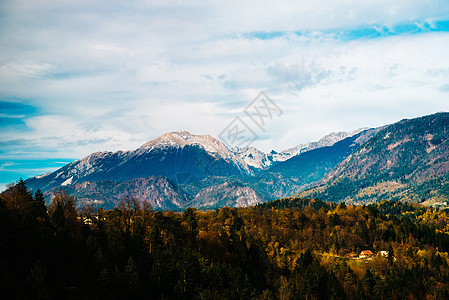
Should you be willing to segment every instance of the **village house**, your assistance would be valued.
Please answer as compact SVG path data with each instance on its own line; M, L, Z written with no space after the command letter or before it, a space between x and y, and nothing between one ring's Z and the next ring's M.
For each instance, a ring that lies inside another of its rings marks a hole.
M369 250L364 250L363 252L362 250L359 256L360 259L367 258L369 258L373 256L373 252Z

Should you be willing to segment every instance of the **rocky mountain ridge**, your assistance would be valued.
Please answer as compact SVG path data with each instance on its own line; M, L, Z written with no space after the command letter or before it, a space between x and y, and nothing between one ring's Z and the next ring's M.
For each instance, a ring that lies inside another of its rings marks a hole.
M244 148L234 147L231 149L236 155L240 156L247 165L258 170L265 170L271 167L277 163L285 161L299 154L323 147L331 146L340 141L349 137L351 137L369 129L370 128L361 128L357 130L349 132L334 132L327 135L315 142L311 142L304 144L300 144L294 147L279 152L273 151L266 153L259 150L253 147L242 147Z

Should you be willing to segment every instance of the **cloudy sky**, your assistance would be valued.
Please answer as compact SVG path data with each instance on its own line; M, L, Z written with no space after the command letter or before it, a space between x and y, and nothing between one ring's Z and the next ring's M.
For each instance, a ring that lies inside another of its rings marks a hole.
M93 0L17 0L0 2L0 191L7 183L54 170L66 163L94 152L132 149L168 131L187 130L193 133L217 136L238 116L259 136L252 144L264 151L285 149L304 142L317 140L328 133L382 125L403 119L449 110L449 2L444 0L339 0L261 1ZM283 112L267 121L263 128L256 126L244 112L245 108L263 91Z

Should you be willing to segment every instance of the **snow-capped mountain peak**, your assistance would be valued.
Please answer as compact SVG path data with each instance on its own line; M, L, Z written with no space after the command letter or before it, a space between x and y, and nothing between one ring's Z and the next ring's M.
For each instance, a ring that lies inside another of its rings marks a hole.
M265 166L271 165L271 162L268 155L265 153L253 147L249 147L247 146L242 148L236 147L232 148L231 150L238 156L248 165L252 167L257 169L261 169L265 168Z
M169 146L173 147L174 146L183 147L187 145L197 145L201 147L208 152L217 153L223 156L229 156L229 151L225 145L210 135L194 135L187 131L176 131L164 134L144 144L139 148L141 150L150 151L155 148L163 148Z
M316 142L309 142L305 144L300 144L294 147L284 150L281 152L272 151L269 153L265 153L253 147L245 147L241 148L237 147L233 147L231 150L238 156L248 165L256 169L264 170L270 167L275 163L285 161L294 156L318 148L330 146L344 139L355 135L367 129L368 128L363 128L349 132L336 132L328 134Z
M215 157L229 161L236 165L245 173L251 173L247 165L243 159L232 151L222 142L208 134L200 135L191 134L189 131L176 131L164 134L142 145L137 151L140 153L147 153L152 151L155 149L164 149L168 147L176 147L183 148L186 146L197 146L203 149Z

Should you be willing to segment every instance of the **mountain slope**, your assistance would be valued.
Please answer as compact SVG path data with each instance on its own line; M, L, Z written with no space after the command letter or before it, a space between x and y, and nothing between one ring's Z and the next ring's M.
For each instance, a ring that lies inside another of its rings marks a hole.
M155 210L179 210L192 200L191 196L183 191L173 182L162 176L151 176L147 178L137 178L122 182L108 180L104 180L92 182L88 181L81 183L74 184L64 187L68 193L76 197L80 205L90 204L95 207L102 207L106 209L113 209L120 201L126 197L133 197L150 204Z
M268 153L265 153L253 147L242 147L244 148L235 147L230 149L239 157L251 168L257 173L259 171L265 170L276 165L277 163L285 161L302 153L304 153L312 150L331 146L340 141L358 134L363 131L367 130L369 128L364 128L349 132L336 132L328 134L316 142L311 142L304 144L300 144L296 146L280 152L272 151Z
M323 179L318 187L301 193L301 196L317 197L323 200L363 203L391 199L430 203L449 200L449 113L440 113L410 120L404 120L386 127L381 130L361 147L342 162Z
M275 173L279 173L288 178L293 178L297 179L297 183L302 186L316 182L323 178L326 173L330 171L339 163L347 157L375 134L380 129L369 129L362 132L339 141L329 146L325 146L313 149L302 153L276 165L268 169L267 172Z
M301 144L296 146L292 148L287 149L281 152L281 154L290 154L289 158L296 155L319 148L331 146L340 141L358 134L369 129L370 128L361 128L354 131L348 132L334 132L327 135L322 138L316 142L310 142L305 144Z
M257 193L256 191L240 180L229 180L221 184L213 185L201 189L189 205L194 207L205 208L220 208L225 206L234 207L244 207L254 205L258 203L262 203L267 201L264 197Z
M249 168L240 158L230 151L219 141L208 135L193 135L184 131L166 134L143 145L134 151L102 152L94 153L84 158L71 163L52 173L28 179L26 183L32 189L40 188L45 191L57 187L86 182L109 180L121 182L137 178L144 178L155 175L161 175L178 181L195 181L211 176L246 175L250 173Z

